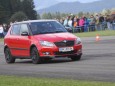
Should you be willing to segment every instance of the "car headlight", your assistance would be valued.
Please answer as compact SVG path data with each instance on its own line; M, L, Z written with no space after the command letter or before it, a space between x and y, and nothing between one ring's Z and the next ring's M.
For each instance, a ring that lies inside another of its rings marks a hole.
M81 44L81 39L78 37L76 40L76 44Z
M55 45L53 43L46 41L40 41L40 43L42 46L53 47Z

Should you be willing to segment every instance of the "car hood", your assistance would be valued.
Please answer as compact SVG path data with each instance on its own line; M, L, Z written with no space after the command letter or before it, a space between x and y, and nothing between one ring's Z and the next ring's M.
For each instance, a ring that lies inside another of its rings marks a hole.
M77 37L74 35L70 33L52 33L50 34L43 34L35 35L34 37L39 40L46 41L54 42L58 41L69 40L75 40Z

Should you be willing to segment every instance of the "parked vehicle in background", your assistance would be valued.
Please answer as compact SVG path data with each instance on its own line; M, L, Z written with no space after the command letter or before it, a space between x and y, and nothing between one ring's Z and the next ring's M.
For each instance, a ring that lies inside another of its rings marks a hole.
M72 59L73 61L80 60L82 55L82 46L81 39L72 34L67 32L67 31L58 21L52 20L34 20L30 21L25 21L12 24L12 25L4 39L4 50L5 58L7 63L14 63L15 61L15 59L32 59L32 62L35 64L41 63L44 60L49 60L55 57L67 57Z

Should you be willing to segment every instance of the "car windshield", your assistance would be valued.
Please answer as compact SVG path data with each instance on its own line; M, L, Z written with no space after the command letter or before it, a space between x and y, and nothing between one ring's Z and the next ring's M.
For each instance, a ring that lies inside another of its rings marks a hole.
M43 34L52 33L58 33L67 32L67 30L63 27L64 26L59 23L60 22L54 21L46 21L44 22L37 22L31 23L31 30L33 35Z

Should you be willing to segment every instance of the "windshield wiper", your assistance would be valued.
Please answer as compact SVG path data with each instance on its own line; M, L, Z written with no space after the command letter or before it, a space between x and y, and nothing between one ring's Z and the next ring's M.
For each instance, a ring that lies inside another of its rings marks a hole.
M54 31L57 33L63 32L65 31L59 30Z
M55 33L53 32L42 32L38 34L44 34L51 33Z

